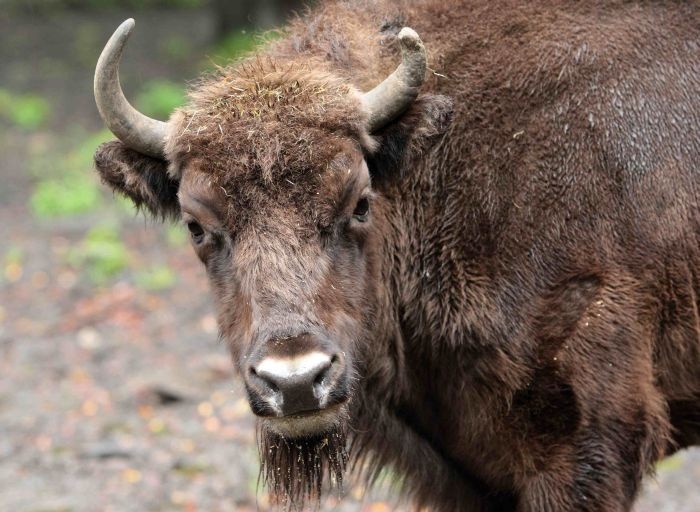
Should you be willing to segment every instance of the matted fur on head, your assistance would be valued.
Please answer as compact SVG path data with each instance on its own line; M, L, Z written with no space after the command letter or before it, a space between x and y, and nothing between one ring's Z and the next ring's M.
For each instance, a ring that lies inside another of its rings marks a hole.
M259 57L245 61L234 68L222 68L195 86L189 95L189 103L171 116L172 136L167 145L168 160L172 163L171 174L178 177L182 163L192 159L206 159L209 172L220 177L253 172L269 183L275 173L305 172L318 163L329 161L338 150L338 140L343 137L354 139L364 150L371 150L375 145L366 129L367 119L357 90L345 80L324 70L318 62L307 59L279 62L271 58Z

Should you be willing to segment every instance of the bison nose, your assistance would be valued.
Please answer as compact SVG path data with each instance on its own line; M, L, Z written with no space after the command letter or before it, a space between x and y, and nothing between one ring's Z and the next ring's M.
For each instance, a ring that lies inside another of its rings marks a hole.
M331 405L330 401L345 393L344 370L343 358L340 354L330 355L316 351L290 358L266 357L258 363L250 366L247 382L254 411L264 416L267 409L272 409L275 415L285 416L318 410Z

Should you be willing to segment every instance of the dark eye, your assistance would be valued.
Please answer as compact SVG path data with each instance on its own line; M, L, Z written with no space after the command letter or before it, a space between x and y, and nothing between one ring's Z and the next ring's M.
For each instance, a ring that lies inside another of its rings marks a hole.
M367 220L369 211L369 201L366 197L362 197L358 202L353 212L353 217L357 220L361 222L365 222Z
M187 227L190 233L192 239L195 244L199 244L203 241L205 233L203 229L200 224L194 221L187 222Z

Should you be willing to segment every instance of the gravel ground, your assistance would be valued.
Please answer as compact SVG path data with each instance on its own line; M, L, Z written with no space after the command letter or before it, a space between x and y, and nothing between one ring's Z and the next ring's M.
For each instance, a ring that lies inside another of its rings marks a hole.
M38 220L26 208L32 182L27 171L27 156L33 147L64 136L61 126L67 119L92 129L99 126L90 95L92 53L79 62L60 48L89 32L107 35L126 13L83 19L77 14L51 19L0 19L0 87L40 90L53 98L59 118L47 132L28 134L0 125L0 345L0 511L35 512L102 511L219 511L268 509L265 493L257 490L258 467L252 416L234 376L224 347L216 339L216 328L204 273L188 246L172 242L164 226L112 211L111 206L78 218ZM688 450L660 463L657 478L647 480L636 512L700 512L700 450ZM191 78L188 66L153 66L149 54L163 34L198 32L192 36L195 51L207 44L213 22L205 14L147 13L139 17L140 26L153 28L141 34L129 65L135 82L154 76ZM98 286L70 258L91 226L116 216L128 255L129 267L107 283ZM349 486L341 505L333 496L323 503L324 510L381 512L401 508L386 488L366 497L362 487ZM157 292L139 284L139 270L153 265L167 266L177 275L175 282ZM61 64L54 73L36 77L44 56ZM114 204L110 195L105 192L105 205ZM21 256L8 259L7 253L20 251Z

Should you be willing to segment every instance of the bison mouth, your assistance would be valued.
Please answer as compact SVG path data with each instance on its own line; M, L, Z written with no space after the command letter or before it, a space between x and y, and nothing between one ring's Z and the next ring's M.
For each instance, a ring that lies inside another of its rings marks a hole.
M303 509L304 504L309 501L319 501L323 487L342 490L343 476L348 458L345 408L341 405L327 410L281 418L268 418L260 420L258 431L258 447L261 461L260 478L271 494L273 502L287 509Z

